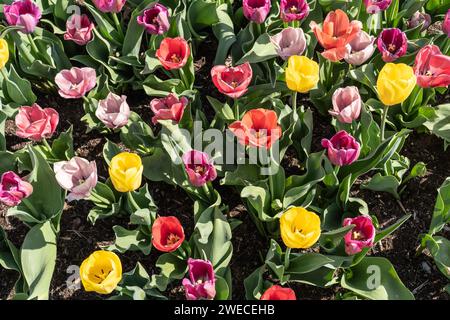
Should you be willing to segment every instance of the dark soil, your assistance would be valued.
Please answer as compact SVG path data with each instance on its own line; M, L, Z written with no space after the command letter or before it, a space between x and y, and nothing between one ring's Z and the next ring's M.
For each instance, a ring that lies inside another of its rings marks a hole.
M434 136L414 133L408 139L402 153L411 160L411 166L420 161L427 163L428 173L426 177L410 181L400 200L406 212L414 215L399 230L372 250L372 254L388 258L393 264L403 282L415 295L417 299L450 299L443 289L448 282L435 266L432 259L424 254L416 255L419 235L427 231L430 221L438 188L446 177L450 176L450 148L444 153L443 142ZM58 241L58 253L55 272L51 286L50 299L102 299L106 297L78 290L67 289L66 281L70 275L66 270L71 265L78 265L93 251L113 243L114 233L112 229L114 225L128 226L128 217L117 217L100 220L93 226L86 219L92 204L84 200L68 204L61 219L61 230ZM257 233L238 194L231 188L218 186L223 202L229 206L229 217L241 219L243 223L233 231L233 240L234 252L231 264L233 283L233 299L241 299L245 298L244 280L260 265L268 247L268 241ZM60 113L61 121L56 135L74 125L75 149L78 155L97 162L100 178L103 182L107 176L107 169L102 157L103 146L107 139L120 143L118 135L101 135L95 132L85 133L85 125L79 121L84 114L80 101L71 101L52 96L42 96L38 102L42 107L53 107ZM193 231L193 203L181 189L162 183L149 182L150 191L159 209L159 215L174 215L181 219L188 239ZM397 201L389 194L373 192L356 188L353 194L364 199L368 203L371 213L376 215L382 227L390 225L405 214ZM210 79L209 72L214 58L216 42L208 39L201 47L196 56L197 86L202 92L202 102L206 114L210 115L213 111L206 100L206 94L220 98ZM6 218L6 207L0 205L0 226L4 228L12 242L19 248L28 228L15 218ZM159 253L155 250L148 256L135 252L120 254L124 271L130 271L139 260L150 274L157 272L155 265ZM299 299L334 299L339 290L336 288L324 289L298 284L293 285ZM150 124L151 114L148 104L151 98L140 94L130 93L128 101L133 110L141 115L146 122ZM0 268L0 299L11 298L17 273ZM321 117L315 113L313 145L320 146L320 139L331 132L330 119ZM18 150L28 143L14 135L14 125L12 121L7 121L7 138L8 150ZM289 174L297 174L295 153L288 151L284 163ZM169 289L168 295L172 299L184 299L182 288L178 283ZM450 235L447 229L446 236Z

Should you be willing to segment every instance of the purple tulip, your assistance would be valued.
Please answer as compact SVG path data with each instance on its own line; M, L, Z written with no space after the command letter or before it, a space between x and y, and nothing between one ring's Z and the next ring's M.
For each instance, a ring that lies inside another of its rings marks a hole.
M421 24L423 24L421 31L426 30L430 25L432 20L430 15L426 13L422 13L418 11L413 14L413 16L407 21L408 28L412 29L417 27Z
M123 95L119 96L111 92L110 92L106 99L101 100L98 102L98 106L95 113L98 119L107 127L111 129L117 129L127 125L129 118L131 112L129 106L126 101L127 97Z
M3 173L1 177L0 184L0 201L6 205L11 207L16 206L25 198L29 197L33 191L33 186L29 183L21 179L18 175L11 171Z
M271 6L271 1L269 0L243 0L243 11L244 15L247 19L256 23L259 24L263 23L270 12Z
M88 16L84 14L80 16L81 15L74 14L67 20L66 25L66 32L64 35L64 40L70 40L74 42L79 45L84 45L91 41L92 37L92 31L94 28L94 24L90 21Z
M360 144L356 141L357 140L345 131L343 130L335 134L330 140L326 139L322 139L321 145L325 148L327 148L327 154L329 159L334 165L339 166L343 166L348 165L352 163L358 159L360 152Z
M287 27L277 34L271 37L271 41L275 47L277 53L283 60L287 60L290 56L297 55L302 55L306 48L306 39L303 31L301 28L297 28Z
M95 161L90 162L80 157L75 157L68 161L63 161L55 163L54 166L55 176L58 183L62 188L70 192L67 197L68 202L75 200L87 199L97 184L98 179L97 176L97 169Z
M294 21L301 20L307 17L310 9L307 0L281 0L280 5L280 13L281 19L285 22L289 22Z
M187 278L183 279L182 284L184 286L187 300L198 300L205 299L210 300L214 299L216 294L215 283L215 274L211 262L199 259L195 259L189 258L188 261L189 275L189 279Z
M408 40L404 32L397 28L389 28L383 30L379 36L377 42L378 48L382 55L383 62L392 62L406 54L408 44Z
M182 157L183 162L191 184L197 187L203 186L205 184L210 181L212 181L217 177L217 173L212 160L210 160L207 154L196 150L192 150L185 153Z
M447 34L450 39L450 9L449 9L446 14L442 25L442 31L446 34Z
M94 69L87 67L81 68L73 67L67 70L63 70L57 74L55 78L55 82L59 88L58 92L61 97L68 99L75 99L82 98L88 92L95 87L96 83L96 72Z
M35 3L30 0L18 0L9 5L4 5L3 11L7 22L10 26L21 26L24 33L32 33L35 29L41 18L42 14L40 9Z
M362 103L358 88L354 86L348 86L350 87L340 88L335 91L332 97L333 110L329 111L330 114L338 119L339 122L344 123L352 123L352 121L358 119L360 115Z
M364 5L365 3L367 13L372 14L378 13L378 12L386 10L390 5L392 1L393 0L364 0Z
M138 16L137 19L138 24L142 25L148 33L153 34L157 34L161 35L168 31L170 26L168 12L167 8L159 3L155 3L154 5L145 10L142 15Z
M355 218L348 218L344 219L343 223L343 227L354 224L356 226L344 236L345 250L348 255L353 255L361 252L363 248L372 247L374 243L375 233L375 229L372 222L371 218L367 216L359 216Z
M347 63L357 66L361 65L367 61L373 54L375 50L374 41L375 43L375 38L366 33L366 32L361 30L357 35L347 46L348 53L344 58Z

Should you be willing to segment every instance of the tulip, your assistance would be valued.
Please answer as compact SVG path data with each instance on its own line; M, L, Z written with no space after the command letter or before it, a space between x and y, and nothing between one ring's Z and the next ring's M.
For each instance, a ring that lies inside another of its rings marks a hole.
M292 207L282 214L280 221L280 230L282 239L284 243L288 248L307 249L314 245L318 240L321 233L319 216L313 212L308 211L302 207Z
M23 106L19 108L19 111L15 118L16 134L18 137L25 138L35 141L40 141L46 138L50 138L54 133L59 122L59 115L57 111L52 108L46 108L42 109L38 104L34 104L31 106Z
M158 3L154 3L153 5L148 8L144 10L143 14L137 17L137 21L139 25L142 25L149 34L157 34L161 35L168 31L170 26L169 20L168 9L163 5Z
M310 59L305 56L291 56L288 60L288 65L285 71L286 83L289 89L296 92L304 93L308 92L316 86L319 80L319 67L318 63Z
M18 175L11 171L3 173L0 180L0 202L6 205L11 207L16 206L21 203L22 200L28 197L32 194L33 190L33 186L29 183L21 179Z
M13 26L20 26L22 32L27 33L32 33L35 29L41 18L42 14L40 8L33 1L29 0L18 0L9 5L4 5L3 10L8 25Z
M177 123L180 121L184 113L184 110L187 105L189 101L186 97L177 98L174 94L170 93L167 97L163 98L157 98L153 99L150 103L150 107L154 114L155 114L152 118L152 122L156 125L159 120L171 120Z
M142 180L143 167L141 158L136 154L126 152L122 152L112 158L109 167L109 174L114 187L118 191L123 193L126 192L130 192L136 190L140 187Z
M364 5L365 3L367 13L372 14L378 13L378 12L386 10L390 5L392 1L393 0L364 0Z
M361 30L356 36L356 37L347 44L347 53L344 58L347 63L358 66L366 62L373 54L375 50L374 41L375 43L375 38L366 33L365 31Z
M86 291L93 291L100 294L109 294L113 292L122 278L122 265L120 259L115 253L107 251L100 250L94 252L87 258L83 261L80 267L80 275L81 281Z
M217 89L222 93L234 99L238 99L246 93L251 82L253 74L250 64L247 62L243 64L235 67L229 67L222 65L218 65L213 67L211 71L212 80Z
M189 278L183 279L182 284L184 286L187 300L196 300L205 299L210 300L214 299L216 294L215 283L215 274L211 262L199 259L195 259L189 258L188 261L189 274Z
M344 123L352 123L352 121L358 119L361 111L362 103L358 88L354 86L348 86L350 87L340 88L335 91L332 97L333 110L329 111L330 114L338 119L339 122Z
M189 178L190 183L195 186L198 187L205 185L207 182L215 180L217 176L217 173L212 160L211 160L207 154L196 150L192 150L183 154L182 158L186 172Z
M127 98L125 95L119 96L111 92L110 92L106 99L101 100L98 102L98 106L95 113L98 119L107 127L111 129L118 129L128 124L129 117L131 112L126 100Z
M81 15L74 14L67 20L66 25L66 32L64 35L64 40L70 40L74 42L79 45L86 45L92 38L92 31L94 28L94 24L90 21L88 16L85 14Z
M356 141L357 140L345 131L343 130L335 134L330 140L326 139L322 139L321 143L323 147L327 149L327 154L329 159L334 165L338 166L342 166L349 165L357 160L359 156L360 152L360 144Z
M359 21L352 21L350 22L348 17L344 11L337 9L336 11L332 11L327 14L322 27L312 20L310 26L320 44L325 50L322 54L322 56L331 61L336 62L345 58L348 52L347 46L358 34L362 28L362 23Z
M267 289L261 297L260 300L296 300L296 295L294 291L290 288L284 288L278 285L274 285Z
M280 32L270 38L272 42L275 47L277 53L283 60L287 60L291 56L302 55L306 48L306 39L303 30L300 28L293 28L289 27L284 29Z
M271 6L271 1L269 0L243 0L243 13L245 17L249 20L259 24L263 23L270 12Z
M165 252L172 252L178 249L181 245L185 239L185 236L183 228L180 222L176 217L172 216L166 217L158 217L154 222L152 228L152 243L155 248L160 251Z
M309 13L310 9L307 0L281 0L280 5L280 16L283 21L286 22L296 21L301 20L307 17Z
M156 56L159 60L163 67L167 70L179 69L185 66L190 55L190 49L189 45L186 40L180 37L175 38L164 38L161 43L159 48L156 52Z
M344 236L345 248L345 252L349 255L353 255L359 253L364 248L372 247L374 243L375 233L375 229L372 222L371 218L367 216L359 216L355 218L346 218L343 222L343 226L356 225Z
M88 160L78 157L74 157L69 161L62 161L54 164L54 170L56 179L59 185L64 189L70 192L67 197L68 202L75 200L86 199L91 195L91 191L96 187L98 179L97 176L97 169L95 161L89 162Z
M442 25L442 31L450 37L450 9L449 9L446 14Z
M2 38L0 38L0 69L4 68L9 59L9 50L7 41Z
M382 103L387 106L390 106L402 103L407 99L415 87L416 81L413 68L403 63L397 64L391 63L387 63L379 73L377 81L377 88L379 97Z
M438 87L448 87L450 84L450 56L442 54L438 46L434 45L427 45L418 51L416 56L414 66L414 72L417 78L417 83L421 88Z
M239 143L243 145L249 145L253 147L263 147L269 150L273 144L282 137L282 130L278 123L278 117L275 111L259 108L257 109L252 109L245 113L241 121L236 121L228 126L229 128L238 139Z
M380 52L381 52L383 61L388 62L392 62L406 54L408 44L406 34L397 28L389 28L383 30L379 36L377 41L377 45Z
M55 82L59 88L58 92L61 97L68 99L75 99L82 98L88 92L95 87L96 83L96 72L94 69L87 67L83 68L73 67L69 70L63 70L57 74L55 78Z
M413 15L408 21L408 28L412 29L417 27L422 24L423 24L421 30L421 31L425 30L430 26L431 22L431 17L429 14L425 13L421 13L420 11L416 11Z
M93 0L93 2L96 7L96 8L105 13L117 13L121 11L126 2L126 0Z

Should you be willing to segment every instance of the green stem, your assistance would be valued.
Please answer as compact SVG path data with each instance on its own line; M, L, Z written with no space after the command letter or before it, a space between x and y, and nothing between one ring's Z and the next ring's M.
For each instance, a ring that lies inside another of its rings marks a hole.
M183 83L186 90L189 90L190 89L190 85L188 79L187 79L185 74L183 68L179 68L181 69L178 69L180 78L181 78L182 82Z
M124 35L122 27L118 18L117 13L113 12L112 15L113 20L116 28L119 33L119 34L123 39L124 37Z
M202 189L206 197L207 201L212 203L213 202L212 195L211 191L209 187L209 183L205 183L202 187Z
M238 122L240 119L240 113L238 99L234 99L234 112L235 118Z
M292 96L292 106L293 110L296 110L297 106L297 91L293 91Z
M381 142L383 142L385 138L385 127L387 116L389 106L384 106L381 121Z
M33 216L34 217L39 220L41 215L39 213L37 210L29 200L23 197L22 202L31 212Z
M34 55L38 56L39 54L39 49L38 49L34 40L31 34L29 33L28 32L27 37L28 38L31 48L31 49Z
M285 255L284 264L285 270L288 269L290 262L291 247L290 249L289 246L286 250Z
M128 199L132 206L133 207L137 210L136 211L141 209L139 205L137 203L132 195L132 192L128 192ZM133 211L133 208L129 208L132 209Z
M2 75L5 80L8 79L8 75L5 71L5 68L0 68L0 71Z
M42 141L43 144L53 158L53 159L57 160L58 159L53 152L52 148L46 139L45 137Z

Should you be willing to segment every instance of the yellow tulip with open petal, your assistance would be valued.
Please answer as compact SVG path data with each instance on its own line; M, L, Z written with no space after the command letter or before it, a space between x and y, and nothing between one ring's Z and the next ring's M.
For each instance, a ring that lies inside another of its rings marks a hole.
M280 221L280 230L282 239L286 246L290 248L303 249L309 248L317 242L321 234L320 219L318 215L313 212L309 211L302 207L292 207L282 214Z
M110 294L116 288L122 277L122 267L120 259L115 253L107 251L100 250L94 252L87 258L83 261L80 267L80 277L83 285L86 291L93 291L102 294Z

